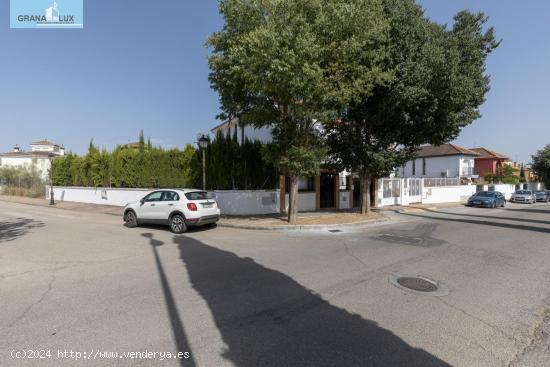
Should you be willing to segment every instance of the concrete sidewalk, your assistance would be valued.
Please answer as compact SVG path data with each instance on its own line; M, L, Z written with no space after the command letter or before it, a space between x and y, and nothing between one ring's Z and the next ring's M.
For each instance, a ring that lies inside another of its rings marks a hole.
M373 211L367 215L362 215L356 212L344 211L346 212L307 212L298 214L298 220L296 225L290 225L287 221L287 214L279 214L252 216L224 216L218 223L219 226L252 230L277 231L325 230L351 228L356 228L371 225L375 223L384 222L389 220L386 216L377 211Z
M49 199L41 198L35 198L0 195L0 201L10 202L34 206L45 207L57 209L69 210L85 212L89 212L107 214L111 215L122 216L122 207L114 206L83 203L71 202L64 202L56 201L54 206L49 206Z
M378 210L382 211L382 212L386 211L401 212L410 212L433 211L437 211L438 209L458 207L464 206L466 204L463 202L451 202L449 203L425 204L412 204L408 206L402 206L398 205L392 206L386 206Z

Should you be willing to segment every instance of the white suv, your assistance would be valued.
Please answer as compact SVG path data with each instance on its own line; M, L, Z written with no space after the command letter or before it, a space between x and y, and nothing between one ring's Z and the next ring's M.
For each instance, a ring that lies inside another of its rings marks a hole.
M220 219L220 210L216 202L209 193L201 190L185 189L164 189L152 192L139 201L134 203L127 204L124 209L124 213L123 217L127 227L132 228L136 227L141 224L160 224L169 225L172 232L180 234L185 232L189 226L213 225Z

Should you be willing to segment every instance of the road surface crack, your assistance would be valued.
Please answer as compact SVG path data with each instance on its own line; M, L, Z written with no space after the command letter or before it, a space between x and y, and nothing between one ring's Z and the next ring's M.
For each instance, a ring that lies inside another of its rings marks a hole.
M12 327L25 317L34 307L42 302L51 291L53 289L53 285L56 279L56 274L57 270L53 270L55 271L52 271L51 278L48 284L47 288L41 295L38 300L34 302L30 305L14 320L6 327L8 328Z
M544 343L544 339L550 338L550 335L544 329L550 325L550 309L545 309L543 313L543 317L535 324L530 336L528 343L515 354L512 358L506 365L508 367L514 366L518 364L529 352L535 350L537 347L537 345Z

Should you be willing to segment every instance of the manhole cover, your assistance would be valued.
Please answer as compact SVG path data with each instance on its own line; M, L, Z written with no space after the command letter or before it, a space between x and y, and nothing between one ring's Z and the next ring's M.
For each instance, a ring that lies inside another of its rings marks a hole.
M402 286L409 289L416 291L423 292L434 292L438 290L437 285L431 282L421 278L415 277L401 277L397 279L397 283Z

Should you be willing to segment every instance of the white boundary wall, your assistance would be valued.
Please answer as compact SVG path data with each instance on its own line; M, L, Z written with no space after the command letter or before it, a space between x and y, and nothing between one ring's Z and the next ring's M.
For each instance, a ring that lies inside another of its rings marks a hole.
M242 191L231 190L229 191L213 191L223 214L236 215L253 215L279 213L279 190ZM81 187L54 187L54 197L56 201L79 202L103 205L124 206L128 203L136 202L154 190L146 189L93 188ZM307 208L310 200L307 196L306 198L301 198L305 203ZM46 198L49 199L50 195L49 185L46 188Z
M147 189L129 189L107 188L70 187L54 187L54 197L56 201L62 201L88 203L103 205L124 206L129 203L138 201L153 190ZM50 199L50 191L49 186L46 186L46 198Z
M298 194L298 211L306 212L307 211L316 211L316 196L315 192L303 192ZM288 210L289 204L289 194L285 194L285 198L286 210Z
M255 215L279 213L280 209L280 195L279 190L259 190L255 191L241 190L213 191L223 214L234 215ZM78 202L104 205L123 206L129 203L138 201L153 190L149 189L88 188L84 187L54 187L54 197L56 201ZM422 194L421 203L430 204L460 202L465 202L469 196L480 190L493 190L502 192L508 200L515 189L515 185L495 185L490 187L486 186L467 185L438 187L426 187L422 187ZM402 179L393 179L397 181L401 180L399 189L394 192L400 196L387 198L380 197L384 194L381 186L379 192L379 206L398 205L409 205L409 187L405 187ZM299 211L315 211L316 205L316 194L312 192L299 193L298 203ZM340 209L349 209L350 196L348 191L340 191ZM46 186L46 198L49 198L49 186ZM286 194L286 202L288 207L288 194Z
M447 186L425 187L423 178L422 180L422 189L421 204L428 204L451 203L460 202L465 203L469 197L478 191L486 190L502 192L508 201L512 194L516 189L515 185L504 184L494 185L465 185ZM379 190L378 205L381 207L385 206L400 205L406 206L409 205L410 199L409 193L410 185L405 185L405 179L391 179L388 178L379 180ZM383 181L392 182L386 186L391 189L386 191L392 194L384 198L384 188Z
M279 190L261 190L255 191L241 190L228 190L226 191L214 191L214 193L222 214L231 215L255 215L279 213L280 199Z

